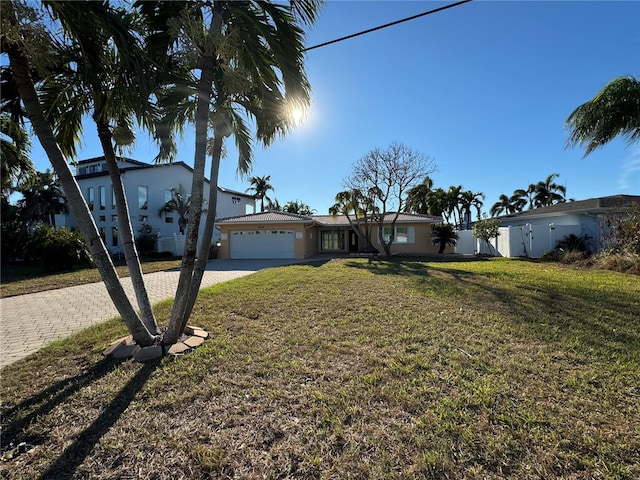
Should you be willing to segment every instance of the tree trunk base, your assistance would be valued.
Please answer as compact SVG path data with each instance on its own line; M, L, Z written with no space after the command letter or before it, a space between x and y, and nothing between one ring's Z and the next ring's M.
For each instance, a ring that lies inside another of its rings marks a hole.
M175 344L169 345L161 344L145 347L141 347L134 341L132 336L123 337L113 342L103 351L103 355L121 359L130 359L137 362L143 362L155 360L163 357L169 355L175 356L184 354L189 352L200 346L209 335L206 331L199 327L191 326L186 326L185 333Z

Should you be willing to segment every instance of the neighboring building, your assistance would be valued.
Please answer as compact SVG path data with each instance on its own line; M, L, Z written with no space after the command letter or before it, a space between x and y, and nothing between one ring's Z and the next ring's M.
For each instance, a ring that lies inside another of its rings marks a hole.
M148 223L160 234L158 251L168 250L176 254L181 254L177 216L175 212L160 216L159 212L165 203L171 199L171 189L182 186L188 195L191 186L193 169L182 162L153 165L123 157L119 157L120 170L129 209L134 236L141 224ZM110 179L104 157L98 157L78 162L76 166L76 180L85 198L107 247L111 253L121 253L122 249L118 231L115 203ZM255 212L255 198L250 195L218 187L217 208L217 217L225 217ZM59 216L60 225L75 226L75 222L71 214ZM209 181L205 180L204 197L207 200L209 193Z
M615 195L576 201L565 202L529 210L514 214L498 217L501 225L499 238L493 240L491 253L481 242L474 238L471 231L459 231L460 237L455 253L471 254L478 253L490 253L506 257L540 257L546 252L554 249L558 241L571 234L578 236L583 235L590 237L588 243L592 251L598 251L602 247L601 224L610 212L630 210L634 203L640 205L640 195Z
M304 259L320 254L343 254L354 253L359 250L358 237L345 216L318 215L304 216L282 212L266 212L249 215L244 215L220 219L217 224L220 229L220 245L218 258L229 259L264 258L289 258ZM437 253L438 248L432 245L431 234L431 224L442 222L440 217L401 213L398 218L395 227L395 239L391 249L393 254L426 254ZM374 247L383 253L382 247L378 241L378 226L374 225L372 233ZM389 235L391 227L385 228L385 235Z

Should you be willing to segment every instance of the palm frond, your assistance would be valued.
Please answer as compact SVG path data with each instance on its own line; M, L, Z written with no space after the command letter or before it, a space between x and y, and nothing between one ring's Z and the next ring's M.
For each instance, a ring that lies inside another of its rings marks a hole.
M566 128L570 130L570 135L567 141L567 146L579 145L585 148L585 156L607 143L619 135L626 137L628 144L640 140L640 81L630 76L623 76L615 79L610 82L589 101L579 106L570 114L565 123Z

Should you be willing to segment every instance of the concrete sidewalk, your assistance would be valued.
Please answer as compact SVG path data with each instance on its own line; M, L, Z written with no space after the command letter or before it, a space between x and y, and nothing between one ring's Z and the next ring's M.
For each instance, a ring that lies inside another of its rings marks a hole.
M38 350L51 341L68 336L76 331L118 315L102 282L0 299L0 368L8 365ZM202 288L251 274L261 269L296 263L300 261L281 259L266 260L216 260L210 261L203 277ZM173 270L144 275L149 297L152 304L174 296L179 276L179 270ZM129 278L123 278L123 283L126 291L133 304L137 305Z

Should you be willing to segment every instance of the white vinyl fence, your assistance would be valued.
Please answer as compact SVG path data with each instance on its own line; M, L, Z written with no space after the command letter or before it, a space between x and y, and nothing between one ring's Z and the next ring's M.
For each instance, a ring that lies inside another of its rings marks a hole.
M581 235L582 226L578 225L537 225L528 224L521 226L499 227L499 236L490 240L489 245L483 240L475 238L471 230L458 231L459 239L455 249L456 254L487 254L506 257L540 257L546 252L554 249L558 241L571 234Z
M169 251L175 256L182 256L184 248L186 236L184 235L175 234L172 236L162 236L158 238L157 245L157 251L162 252Z

